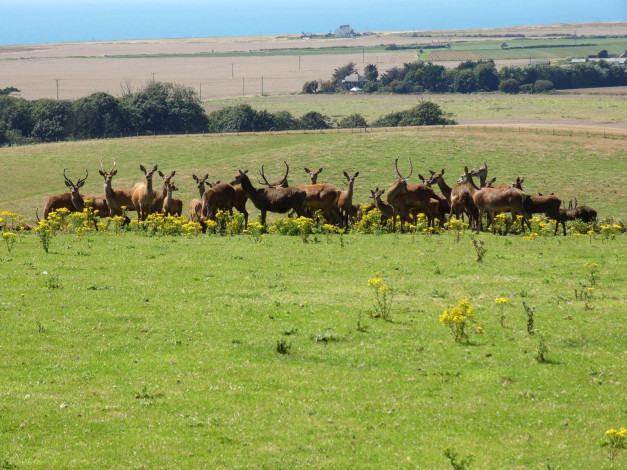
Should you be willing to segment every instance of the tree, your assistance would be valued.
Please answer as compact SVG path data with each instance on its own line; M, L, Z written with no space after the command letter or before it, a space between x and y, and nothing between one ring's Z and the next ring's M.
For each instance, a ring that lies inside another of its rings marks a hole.
M600 58L608 58L609 56L608 51L605 49L604 49L599 52L597 57Z
M364 72L366 79L373 82L377 81L378 77L378 70L375 64L369 64L364 67Z
M352 62L350 62L343 66L336 69L335 70L332 76L333 82L337 82L343 80L347 76L357 72L355 68L356 64Z
M446 118L438 104L428 101L422 101L422 102L406 111L389 114L376 120L372 125L374 127L414 126L438 125L455 124L454 120Z
M311 94L315 94L318 88L319 84L320 83L316 80L312 80L314 81L308 81L304 83L302 90L303 93Z
M554 88L553 82L552 82L548 80L537 80L534 85L534 88L537 93L540 93L548 91Z
M476 76L473 70L469 69L465 69L458 72L455 81L454 86L455 92L465 93L469 93L473 92L477 90L477 81Z
M474 69L477 80L477 89L480 91L493 91L498 89L499 83L499 79L494 62L491 60L484 62L479 62Z

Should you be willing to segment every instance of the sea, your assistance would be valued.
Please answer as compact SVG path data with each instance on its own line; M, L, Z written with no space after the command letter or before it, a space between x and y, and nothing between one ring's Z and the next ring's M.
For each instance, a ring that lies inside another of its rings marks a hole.
M356 31L408 31L508 27L542 24L627 21L627 0L376 0L268 0L264 1L242 0L0 0L0 46L64 42L206 37L271 35L333 32L341 25L349 25Z

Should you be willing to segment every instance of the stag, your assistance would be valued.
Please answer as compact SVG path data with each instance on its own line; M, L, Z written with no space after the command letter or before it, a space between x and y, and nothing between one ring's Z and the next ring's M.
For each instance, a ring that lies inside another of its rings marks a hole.
M104 197L109 208L110 217L117 216L122 216L124 213L124 207L128 211L135 209L132 201L132 189L122 189L114 190L112 187L112 178L117 174L117 170L115 170L116 163L113 159L113 166L109 172L104 169L101 158L100 163L102 169L98 171L104 179Z
M76 183L81 185L72 190L73 183L67 178L65 168L64 170L64 177L66 186L70 187L70 192L66 193L60 193L49 197L43 213L43 218L47 219L50 213L59 209L64 208L72 212L84 210L84 200L91 200L94 211L97 210L100 217L107 217L109 214L109 209L103 197L99 196L83 196L79 193L78 188L82 187L87 177L87 169L85 178L84 178Z
M566 236L566 231L564 218L559 210L562 203L561 199L554 195L545 196L540 195L538 196L529 196L524 200L523 207L528 214L539 213L543 213L550 219L556 220L554 235L556 236L560 221L563 228L563 235Z
M413 165L409 157L410 173L405 179L400 173L398 166L398 159L397 157L395 163L397 175L396 181L388 190L386 197L387 201L394 209L395 216L392 223L393 232L395 228L396 215L400 216L401 224L400 231L403 232L403 221L407 220L408 209L414 208L427 215L429 226L433 226L434 212L431 199L437 200L434 192L432 188L424 184L408 185L407 181L413 173Z
M137 211L138 219L142 221L146 219L152 209L155 197L152 185L152 179L153 175L157 170L157 166L156 164L152 170L148 170L142 165L140 165L140 169L144 174L146 181L145 183L137 183L133 186L132 193L132 202L135 209Z
M165 215L172 215L181 216L182 210L182 201L179 199L173 197L173 191L177 191L179 189L172 182L168 182L166 194L163 200L162 211Z
M347 179L348 184L346 190L341 192L338 201L338 208L340 212L340 226L348 226L350 221L350 214L353 208L352 202L354 181L359 174L357 171L352 177L345 171L342 172Z
M286 171L284 175L273 184L269 183L265 175L264 170L264 166L263 164L260 171L260 175L264 181L258 184L263 184L270 188L285 188L289 187L288 180L289 166L285 160L284 162L286 167Z
M252 184L247 174L248 170L244 171L239 170L239 174L237 174L231 183L233 185L240 184L247 198L251 200L255 206L261 213L261 222L265 226L267 212L285 213L293 209L299 216L304 216L303 207L306 195L304 191L296 188L255 188Z
M498 189L493 189L487 188L479 189L475 184L467 167L465 167L464 173L458 181L458 184L463 184L467 185L468 191L479 212L478 216L477 233L482 229L482 218L484 211L492 218L496 212L501 212L510 211L514 219L518 214L523 217L522 229L524 233L524 223L531 229L528 219L529 217L524 209L523 204L528 195L516 188Z

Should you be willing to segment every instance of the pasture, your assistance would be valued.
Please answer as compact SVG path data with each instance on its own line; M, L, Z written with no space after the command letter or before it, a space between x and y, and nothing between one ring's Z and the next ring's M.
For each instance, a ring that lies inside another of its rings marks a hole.
M468 232L456 244L454 234L312 236L306 244L298 237L268 235L257 244L250 236L200 235L192 238L92 232L57 234L45 254L35 233L21 233L11 251L0 245L0 414L0 465L6 468L451 468L442 450L449 446L462 457L474 452L473 468L623 468L626 456L624 451L611 461L599 443L607 429L624 426L625 335L624 316L627 305L627 238L592 235L524 239L520 236L478 235L486 251L480 264ZM416 128L396 130L235 135L175 136L89 141L0 149L0 209L18 212L31 222L50 194L64 191L62 171L81 176L90 171L82 194L102 194L103 180L97 173L100 158L108 168L114 158L118 163L113 187L128 187L141 179L139 164L177 171L175 180L185 204L197 195L191 173L229 181L240 168L249 168L253 177L263 164L269 179L284 174L283 159L290 163L290 185L306 182L302 166L325 167L319 179L343 187L342 170L361 172L355 183L355 200L366 203L369 190L393 183L395 157L405 171L410 156L418 173L445 168L445 179L452 185L466 165L490 164L490 174L503 183L524 175L527 193L552 192L596 208L601 217L627 218L624 141L590 133L557 134L470 128ZM457 344L439 319L442 311L467 298L485 334L471 334L469 344ZM389 322L377 317L371 278L381 278L393 296ZM530 334L524 304L533 309L534 334ZM503 327L495 298L506 297ZM258 214L248 202L252 221ZM544 347L544 362L536 359Z

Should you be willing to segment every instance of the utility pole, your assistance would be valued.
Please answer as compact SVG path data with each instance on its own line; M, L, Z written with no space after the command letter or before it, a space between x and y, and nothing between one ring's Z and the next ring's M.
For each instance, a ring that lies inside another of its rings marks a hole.
M263 79L263 76L261 76L261 96L264 96Z
M301 57L299 54L298 59L298 69L300 72L301 68Z
M242 96L245 96L245 80L243 76L242 79Z
M234 76L234 65L232 62L231 67L231 75L232 75L231 77L233 80Z
M56 83L56 98L58 101L59 97L59 80L61 79L55 79Z
M202 83L200 83L199 86L199 101L202 101Z

